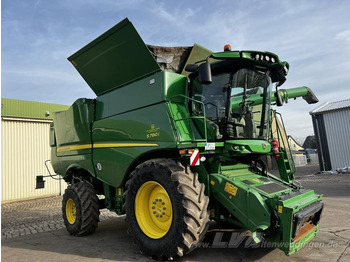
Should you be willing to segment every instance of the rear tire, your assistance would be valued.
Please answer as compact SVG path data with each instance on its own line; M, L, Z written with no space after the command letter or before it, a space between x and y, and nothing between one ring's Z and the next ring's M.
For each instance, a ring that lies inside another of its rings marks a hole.
M62 202L62 209L63 217L66 228L71 235L78 236L82 236L87 235L93 233L98 226L100 210L99 212L99 201L94 189L92 185L88 183L83 182L79 182L69 185L65 191Z
M205 185L199 182L197 174L192 172L181 164L169 159L153 159L145 162L136 167L135 171L131 173L130 178L126 184L125 201L126 221L130 227L128 231L133 237L135 243L145 255L158 259L168 259L186 254L193 250L202 239L206 232L209 219L208 207L209 199L204 193Z

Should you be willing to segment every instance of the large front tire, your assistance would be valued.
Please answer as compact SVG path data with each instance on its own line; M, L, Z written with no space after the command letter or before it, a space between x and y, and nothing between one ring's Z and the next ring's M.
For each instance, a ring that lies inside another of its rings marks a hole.
M62 205L62 209L63 217L66 228L71 235L78 236L82 236L87 235L93 233L98 226L100 210L99 212L99 201L94 189L92 185L88 183L82 182L78 182L68 186L63 196Z
M168 159L155 159L147 161L140 165L135 169L126 185L127 189L125 196L126 221L129 226L129 232L134 238L135 243L145 255L160 259L168 259L177 256L182 256L192 251L202 239L206 231L209 218L208 209L209 199L204 193L205 185L199 182L197 174L192 172L179 163Z

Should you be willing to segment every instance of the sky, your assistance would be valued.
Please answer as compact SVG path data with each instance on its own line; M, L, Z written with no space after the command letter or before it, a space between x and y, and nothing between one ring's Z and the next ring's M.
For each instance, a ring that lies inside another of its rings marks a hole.
M292 101L277 110L282 113L288 135L298 138L302 138L313 134L312 122L309 112L326 102L350 99L350 1L344 0L331 1L319 0L230 0L201 1L109 0L1 0L1 97L26 100L70 105L79 97L96 98L94 94L66 58L126 17L132 22L145 42L153 45L176 46L190 46L197 43L215 52L222 51L225 44L230 44L233 50L256 50L273 52L291 65L286 83L280 88L291 88L301 86L309 86L320 100L318 104L309 105L301 98Z

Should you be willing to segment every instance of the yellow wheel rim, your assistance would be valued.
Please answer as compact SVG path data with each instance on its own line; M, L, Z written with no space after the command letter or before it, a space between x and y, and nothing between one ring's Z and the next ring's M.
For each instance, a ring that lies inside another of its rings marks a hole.
M66 215L67 219L70 224L74 224L76 220L76 208L74 200L70 198L70 199L67 200L66 205Z
M135 213L137 221L142 231L149 237L153 239L157 239L161 238L166 235L170 228L172 223L172 206L171 201L167 192L158 182L150 181L143 184L139 189L136 195L135 202Z

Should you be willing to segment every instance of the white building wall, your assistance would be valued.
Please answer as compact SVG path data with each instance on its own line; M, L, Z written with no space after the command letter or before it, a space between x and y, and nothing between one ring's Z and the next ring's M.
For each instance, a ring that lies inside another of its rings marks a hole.
M311 154L309 155L310 161L311 164L316 163L320 162L319 161L318 156L318 154Z
M306 155L298 154L297 154L293 155L293 156L296 168L297 167L303 166L307 165L307 160Z
M61 182L50 178L44 178L45 182L45 189L35 189L37 175L47 175L47 171L44 164L45 160L50 159L49 132L50 122L37 120L23 119L19 120L3 117L1 121L1 201L15 200L32 198L50 195L59 195L62 190L60 184L65 188L66 184L63 180Z
M327 141L329 149L330 157L332 168L334 170L339 168L348 167L350 166L350 109L344 110L328 112L323 113L324 117L325 128L327 136Z

